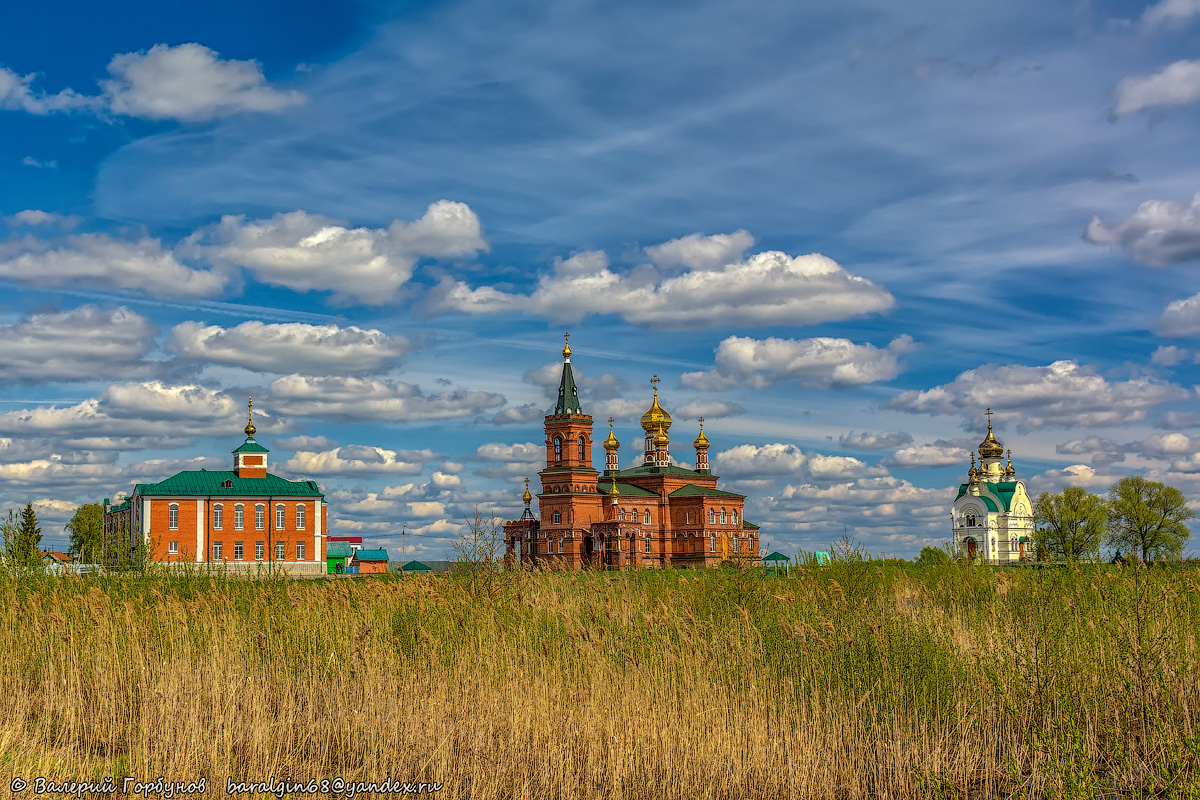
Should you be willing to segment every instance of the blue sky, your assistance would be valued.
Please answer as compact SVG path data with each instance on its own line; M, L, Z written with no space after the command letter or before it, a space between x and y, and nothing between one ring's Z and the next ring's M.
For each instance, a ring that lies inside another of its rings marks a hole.
M227 466L253 393L260 435L282 475L317 478L331 499L334 533L357 533L398 553L401 523L414 556L440 557L473 507L516 515L523 477L535 477L563 331L570 330L585 408L600 422L614 416L624 465L632 464L654 373L674 422L672 456L687 464L700 414L724 485L749 495L747 511L773 549L821 548L848 527L873 551L908 555L947 538L950 504L992 406L999 433L1032 494L1078 484L1098 492L1130 472L1178 485L1200 507L1197 388L1200 377L1200 165L1194 151L1200 112L1200 1L1147 3L657 3L405 3L211 4L202 11L146 3L111 9L53 2L14 10L0 35L0 489L0 505L36 503L50 546L75 507L188 468Z

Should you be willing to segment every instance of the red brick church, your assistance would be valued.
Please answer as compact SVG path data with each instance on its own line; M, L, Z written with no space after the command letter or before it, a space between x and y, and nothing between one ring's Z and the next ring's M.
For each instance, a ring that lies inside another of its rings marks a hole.
M715 566L727 561L759 562L759 528L743 518L744 495L717 489L718 477L710 472L708 458L709 441L703 433L703 417L694 443L695 469L674 466L669 452L672 416L659 404L656 375L652 405L640 418L645 444L640 465L621 470L618 463L619 443L611 426L604 442L605 469L598 472L592 465L592 417L583 412L571 365L569 342L562 352L564 360L556 405L545 419L546 467L540 472L539 517L533 515L527 481L522 519L505 522L506 553L508 558L562 569Z

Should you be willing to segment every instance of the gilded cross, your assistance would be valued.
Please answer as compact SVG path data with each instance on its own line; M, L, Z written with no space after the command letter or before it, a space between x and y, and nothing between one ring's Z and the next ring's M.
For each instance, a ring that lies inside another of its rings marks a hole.
M699 417L699 422L702 430L704 419L701 415L701 417Z
M992 413L990 409L990 407L988 407L985 413L988 419L988 423L989 429L991 426L991 419Z
M565 332L564 335L565 344L569 346L569 332Z
M654 374L650 382L654 387L656 392L657 388L657 384L661 381L660 380L657 375L658 374Z

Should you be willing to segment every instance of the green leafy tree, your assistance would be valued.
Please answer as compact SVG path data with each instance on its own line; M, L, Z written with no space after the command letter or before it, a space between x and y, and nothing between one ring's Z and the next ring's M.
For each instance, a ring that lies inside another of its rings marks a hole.
M1179 489L1135 476L1130 476L1121 479L1109 489L1108 543L1119 550L1135 552L1144 562L1162 556L1178 558L1191 534L1185 522L1195 517L1196 513L1186 505L1185 497Z
M70 537L69 551L86 563L98 563L104 555L103 526L103 509L100 503L91 503L80 506L64 528Z
M950 556L945 549L937 547L927 546L922 548L918 557L915 563L920 566L944 566L949 564L951 560Z
M36 514L30 503L21 512L19 522L13 525L15 518L11 511L4 531L6 560L11 566L33 568L40 567L42 563L40 549L41 533Z
M3 560L10 565L13 561L13 557L19 526L17 518L13 510L9 508L6 518L0 520L0 531L3 537Z
M1088 492L1080 487L1066 487L1061 494L1041 493L1034 503L1033 514L1035 526L1034 543L1038 552L1046 554L1049 558L1076 561L1084 558L1098 556L1108 524L1108 507L1103 497Z

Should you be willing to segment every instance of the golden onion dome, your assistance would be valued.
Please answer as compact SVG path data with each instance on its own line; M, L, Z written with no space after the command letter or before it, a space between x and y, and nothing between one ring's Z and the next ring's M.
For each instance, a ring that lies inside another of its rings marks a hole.
M657 432L654 437L653 443L656 448L666 448L669 444L669 438L661 422L660 423Z
M1004 449L1002 445L994 436L989 425L989 429L986 437L980 445L978 450L979 454L982 459L997 459L1003 457Z
M608 451L614 451L619 449L620 443L615 436L613 430L613 418L610 417L610 430L608 435L603 442L604 449Z
M703 429L703 417L699 418L700 428L699 434L694 441L694 448L697 450L707 450L710 446L710 442L704 434Z
M562 351L562 355L564 359L569 359L571 356L571 350L569 346L569 333L564 333L564 339L565 343Z
M991 414L992 414L989 407L986 412L988 419L988 431L986 436L979 446L978 451L981 459L986 459L999 458L1003 457L1004 449L1002 445L993 435L991 421Z
M256 431L256 429L252 421L252 397L248 397L248 422L244 430L245 433L248 438L253 438Z
M619 491L616 483L614 479L609 492L610 497L615 499L615 498L619 497Z
M975 456L973 452L971 455L971 466L968 472L968 482L972 485L977 485L979 482L979 470L977 470L975 463Z
M658 402L657 385L659 380L656 374L652 380L654 387L654 396L651 407L641 416L641 425L646 435L650 435L661 426L664 431L669 431L672 421L670 414L663 409Z
M1011 449L1007 451L1008 458L1008 462L1004 472L1005 477L1009 477L1010 478L1015 477L1015 470L1012 464L1011 457Z
M529 491L529 481L527 477L525 480L525 489L522 498L523 503L527 506L531 503L532 497L531 493Z

